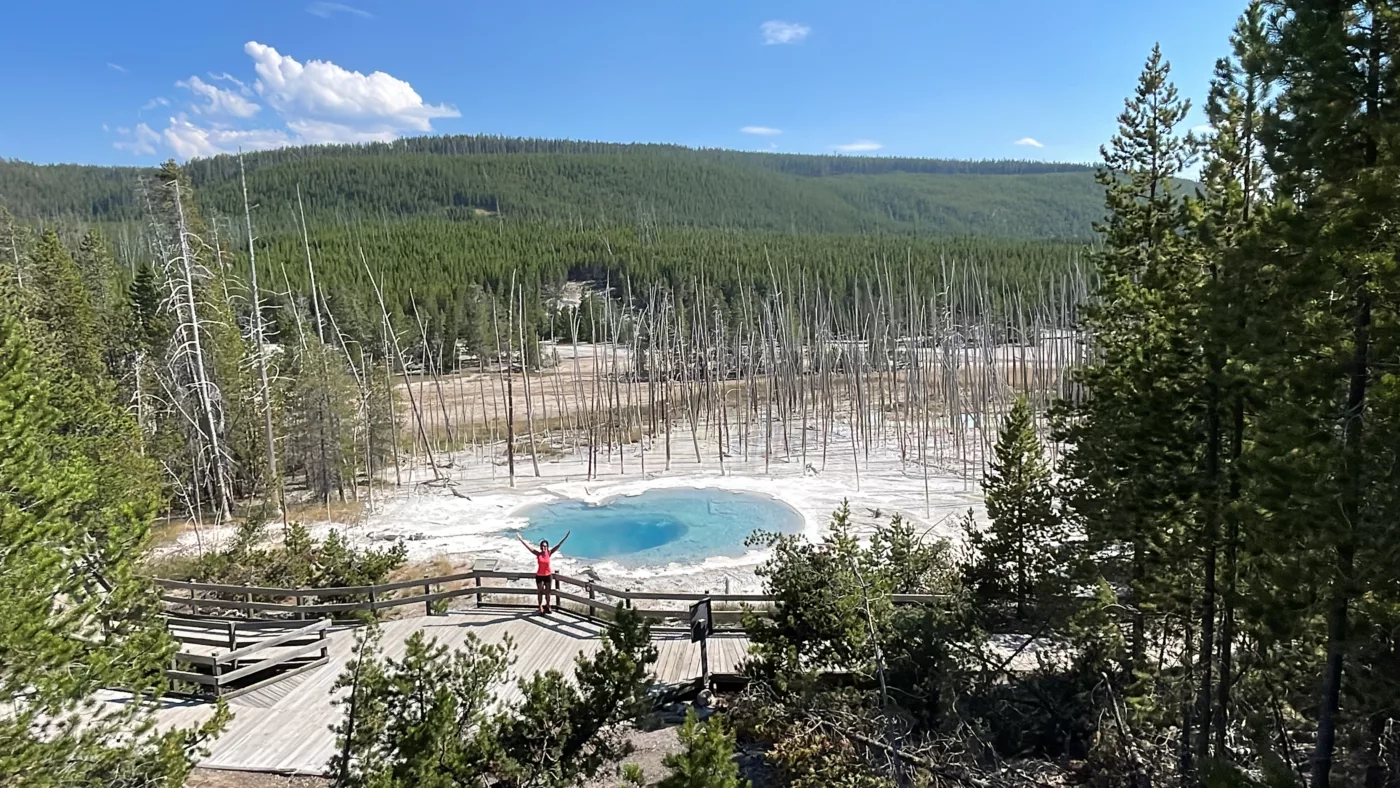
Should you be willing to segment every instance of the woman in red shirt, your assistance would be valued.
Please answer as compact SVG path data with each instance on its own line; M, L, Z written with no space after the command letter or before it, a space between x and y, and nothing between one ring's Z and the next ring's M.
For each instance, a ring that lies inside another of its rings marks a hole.
M528 544L521 535L517 533L517 538L526 549L536 556L537 562L536 578L537 590L537 601L539 612L546 614L552 612L549 603L549 593L552 578L551 557L560 549L571 533L569 530L558 544L551 548L547 540L540 541L538 550Z

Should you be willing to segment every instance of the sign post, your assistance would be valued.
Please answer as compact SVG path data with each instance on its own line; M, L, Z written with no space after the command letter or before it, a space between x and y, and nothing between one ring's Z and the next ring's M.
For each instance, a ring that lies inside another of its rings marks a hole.
M705 596L690 607L690 618L692 641L700 643L702 681L701 690L709 689L709 669L707 643L707 639L712 632L711 599Z

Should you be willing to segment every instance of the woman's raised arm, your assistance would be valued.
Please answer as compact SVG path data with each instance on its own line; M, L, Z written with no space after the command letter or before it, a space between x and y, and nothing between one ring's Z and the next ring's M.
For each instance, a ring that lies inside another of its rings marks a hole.
M572 531L568 531L560 541L549 550L551 555L557 552L568 538Z
M535 555L539 555L540 551L525 541L519 532L516 533L517 538L524 547L530 552Z

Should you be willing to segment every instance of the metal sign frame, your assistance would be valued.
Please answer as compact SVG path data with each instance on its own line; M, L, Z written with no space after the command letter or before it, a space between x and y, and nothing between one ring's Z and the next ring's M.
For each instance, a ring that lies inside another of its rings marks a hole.
M702 642L713 633L713 625L711 600L708 596L693 604L690 608L690 621L692 642Z

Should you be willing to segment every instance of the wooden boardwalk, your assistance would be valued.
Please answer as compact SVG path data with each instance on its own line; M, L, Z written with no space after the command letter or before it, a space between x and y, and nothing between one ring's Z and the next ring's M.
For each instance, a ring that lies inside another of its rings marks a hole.
M340 720L341 708L333 706L331 688L348 660L355 637L353 628L341 627L329 632L329 664L228 701L234 718L198 765L209 768L304 774L322 774L335 746L331 726ZM381 650L386 657L402 658L407 637L419 631L452 649L462 645L470 633L485 642L500 642L508 633L514 643L515 665L496 695L507 703L520 697L514 679L553 669L571 673L576 654L592 654L600 647L601 624L565 612L546 616L512 610L473 609L440 616L422 616L383 622ZM691 642L688 632L658 631L652 635L660 653L652 671L661 684L680 684L700 677L699 645ZM710 670L716 674L734 673L747 652L748 640L742 633L716 633L709 641ZM194 725L208 718L214 709L209 702L168 698L157 713L159 727ZM109 704L125 701L119 693L107 693Z

